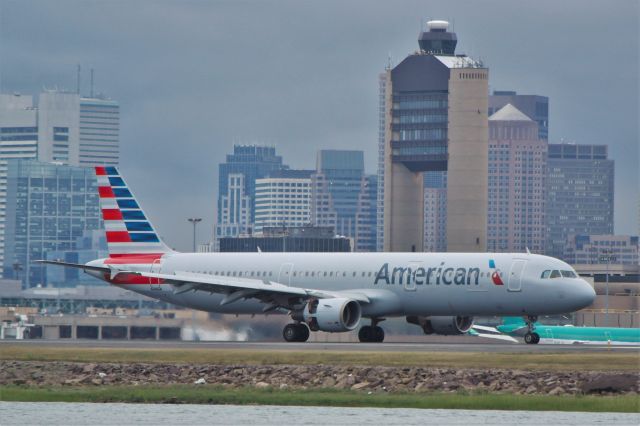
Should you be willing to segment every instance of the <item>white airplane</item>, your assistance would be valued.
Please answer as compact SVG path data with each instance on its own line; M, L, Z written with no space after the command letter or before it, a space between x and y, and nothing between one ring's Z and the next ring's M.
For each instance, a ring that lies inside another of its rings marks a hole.
M359 329L359 340L365 342L383 342L385 332L377 323L389 317L406 317L408 322L421 326L424 332L448 335L465 333L473 326L473 315L524 316L528 324L533 324L538 315L564 313L590 306L596 293L569 265L557 259L528 253L274 253L179 253L168 248L161 240L115 167L96 167L102 213L106 230L109 257L82 264L48 261L40 262L78 268L111 284L177 305L212 312L238 314L278 313L291 315L293 322L284 327L283 336L286 341L306 341L311 331L346 332L356 329L365 317L371 323ZM551 270L562 271L562 278L547 279Z

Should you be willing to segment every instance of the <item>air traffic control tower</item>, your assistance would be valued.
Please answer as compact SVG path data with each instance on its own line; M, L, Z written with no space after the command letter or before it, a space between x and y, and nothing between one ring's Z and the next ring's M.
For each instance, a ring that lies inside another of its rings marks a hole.
M446 172L446 251L467 252L486 251L488 155L488 69L480 62L463 55L455 55L457 40L456 34L448 31L448 21L429 21L425 32L419 35L419 49L393 68L389 67L380 77L379 178L383 184L379 196L379 219L383 224L378 235L383 238L380 248L386 251L423 251L424 205L424 172Z

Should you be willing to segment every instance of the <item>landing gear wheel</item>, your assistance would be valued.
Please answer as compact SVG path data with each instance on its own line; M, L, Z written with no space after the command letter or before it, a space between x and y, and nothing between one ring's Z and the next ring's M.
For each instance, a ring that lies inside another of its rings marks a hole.
M538 344L540 340L540 336L537 333L527 332L524 337L524 339L525 343L530 344Z
M288 342L304 342L308 340L310 334L310 330L306 325L301 323L299 324L292 323L285 326L283 330L283 338Z
M310 336L310 330L306 324L302 323L301 323L297 325L299 329L298 342L306 342Z
M373 337L374 337L373 341L376 342L380 342L380 343L384 341L385 334L383 329L381 327L377 326L376 326L372 329L374 329Z
M362 326L359 331L358 336L360 342L371 342L373 331L371 326Z
M534 338L533 344L538 344L540 342L540 338L539 334L538 334L534 332L533 334L532 332L532 334Z
M358 335L360 342L377 342L375 343L383 342L385 336L384 331L381 327L377 326L364 326L360 328Z

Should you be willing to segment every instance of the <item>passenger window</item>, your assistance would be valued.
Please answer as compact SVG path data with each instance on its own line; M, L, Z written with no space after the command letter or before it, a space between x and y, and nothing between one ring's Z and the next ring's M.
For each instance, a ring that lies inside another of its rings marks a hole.
M333 276L333 271L332 271L328 274L331 276ZM325 274L326 276L326 273Z
M561 273L563 277L568 278L577 278L576 274L573 271L563 270L562 269Z
M550 275L551 280L552 279L556 278L560 278L561 276L560 272L557 270L553 270Z
M315 276L315 271L312 271L311 274L312 277Z
M325 271L323 274L323 276L327 277L325 276L327 276L327 272Z
M549 278L549 277L551 273L551 271L550 270L546 270L542 272L541 277L541 278L545 279Z
M309 277L307 276L309 276L309 271L305 271L305 276Z
M354 270L353 275L353 277L356 277L356 273Z

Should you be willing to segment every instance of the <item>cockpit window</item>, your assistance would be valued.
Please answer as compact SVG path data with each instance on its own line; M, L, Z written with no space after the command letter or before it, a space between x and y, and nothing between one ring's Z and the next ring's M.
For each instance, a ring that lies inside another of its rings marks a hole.
M550 278L560 278L561 276L560 271L556 270L552 270L554 271L551 271Z
M577 278L577 276L575 272L566 270L562 270L561 273L564 278Z
M546 270L542 272L541 277L542 278L544 279L549 278L550 274L551 274L551 270Z

